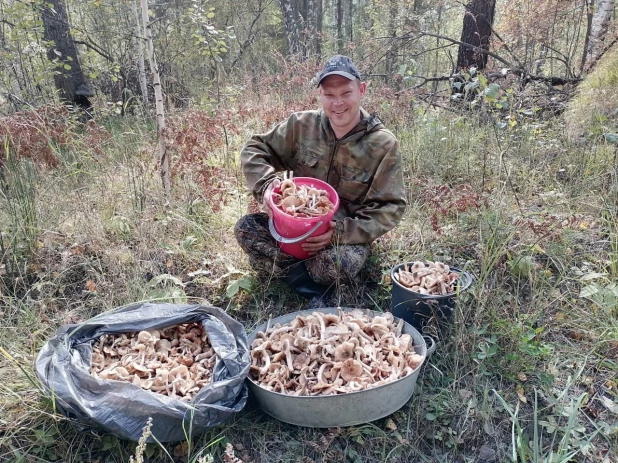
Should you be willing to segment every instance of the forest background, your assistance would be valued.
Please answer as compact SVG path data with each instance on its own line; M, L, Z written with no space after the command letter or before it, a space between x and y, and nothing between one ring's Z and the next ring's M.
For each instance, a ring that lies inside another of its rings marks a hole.
M618 56L615 1L604 0L387 0L258 0L218 1L0 0L0 377L0 461L89 462L170 461L427 462L618 462L618 149ZM268 318L308 306L278 282L256 279L232 234L235 221L254 206L245 187L237 155L250 134L267 130L293 111L320 107L312 79L324 60L336 52L352 56L370 85L364 106L378 115L400 140L409 205L402 224L374 244L371 258L354 286L337 286L339 305L389 311L391 301L389 271L397 262L438 259L471 272L475 283L458 301L455 319L450 328L431 327L439 347L422 371L412 400L392 416L360 426L334 429L301 428L278 422L251 405L226 423L188 441L141 447L96 430L84 432L56 413L35 379L33 362L42 345L61 324L74 323L136 301L195 302L220 306L250 330Z

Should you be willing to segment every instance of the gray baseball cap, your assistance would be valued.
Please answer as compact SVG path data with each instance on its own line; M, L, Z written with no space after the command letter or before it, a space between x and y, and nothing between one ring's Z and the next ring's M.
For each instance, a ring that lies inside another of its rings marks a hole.
M317 85L319 86L325 78L331 75L340 75L349 79L350 80L361 79L360 73L355 65L349 57L341 55L334 55L325 63L324 67L316 76Z

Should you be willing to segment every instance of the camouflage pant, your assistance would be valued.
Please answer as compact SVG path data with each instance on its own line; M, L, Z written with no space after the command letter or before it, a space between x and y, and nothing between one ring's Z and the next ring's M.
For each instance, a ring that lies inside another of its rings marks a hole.
M251 266L261 275L266 276L271 275L277 277L282 276L288 267L300 261L299 260L280 251L276 241L271 235L269 231L267 214L262 213L244 215L237 223L234 230L236 238L240 246L248 255ZM337 281L348 283L357 275L363 266L369 254L370 249L369 245L331 245L304 261L307 269L313 280L320 284L329 285Z

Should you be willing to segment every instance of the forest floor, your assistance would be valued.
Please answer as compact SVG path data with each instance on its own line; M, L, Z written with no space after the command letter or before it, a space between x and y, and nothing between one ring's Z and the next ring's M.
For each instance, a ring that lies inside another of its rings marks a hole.
M490 100L482 111L444 111L418 105L410 98L389 98L377 90L369 94L366 107L375 110L400 140L409 206L401 225L374 243L370 259L354 285L338 286L337 305L389 312L391 305L390 269L400 262L435 259L466 270L475 278L471 288L459 296L452 324L445 328L429 327L438 347L422 368L412 399L391 416L358 426L327 429L299 427L280 422L261 411L252 400L235 417L186 442L147 444L140 459L158 461L234 461L223 452L229 442L238 458L246 462L617 462L618 450L618 182L616 171L617 146L601 133L572 137L562 118L520 106L518 110L494 106ZM32 367L38 351L61 325L78 322L139 300L217 305L246 327L247 332L272 317L309 307L278 281L258 281L234 238L233 225L251 206L236 156L249 134L266 129L292 109L318 106L314 97L287 101L283 92L267 101L225 111L189 110L168 116L174 169L172 196L165 198L153 162L156 132L152 124L139 116L121 118L110 114L85 128L39 110L41 126L29 133L29 149L7 158L1 195L0 284L0 462L127 462L136 452L135 444L94 429L83 430L59 414L42 392Z

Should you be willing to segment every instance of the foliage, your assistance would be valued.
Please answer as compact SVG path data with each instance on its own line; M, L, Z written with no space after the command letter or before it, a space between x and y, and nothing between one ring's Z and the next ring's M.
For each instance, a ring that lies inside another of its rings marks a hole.
M423 198L425 203L431 210L430 220L433 230L439 233L443 233L443 229L439 223L439 218L443 219L453 215L458 216L461 214L472 211L478 211L487 208L489 204L488 198L475 192L469 184L463 184L452 187L445 185L439 185L428 187L423 190Z
M0 139L3 143L6 153L17 158L28 158L40 166L56 167L61 161L58 149L70 146L75 147L80 143L82 148L86 148L94 155L103 156L105 144L109 140L109 135L104 128L99 126L93 120L85 124L77 122L74 116L66 107L58 106L45 106L28 111L22 111L0 118Z

